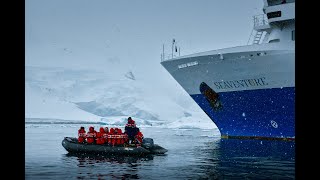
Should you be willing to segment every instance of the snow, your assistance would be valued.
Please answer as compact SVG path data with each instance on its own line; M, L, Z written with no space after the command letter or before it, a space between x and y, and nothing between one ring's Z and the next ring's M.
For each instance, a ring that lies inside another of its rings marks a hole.
M217 127L215 125L184 90L169 76L144 76L142 69L131 70L120 63L109 62L106 66L109 70L79 68L75 69L58 67L38 67L26 66L25 93L25 113L26 121L38 119L47 119L49 122L66 120L75 121L98 122L113 125L124 125L127 121L127 117L131 116L136 122L138 126L164 126L170 128L191 128L212 129ZM114 69L109 67L114 65Z
M25 112L26 110L25 118L41 118L45 119L47 118L56 119L75 120L98 121L100 120L100 117L77 108L75 104L64 100L59 99L59 97L54 96L50 96L46 94L42 91L38 89L33 87L26 83L26 94L25 99L26 97Z
M101 118L101 124L107 125L116 126L124 127L125 124L127 124L127 120L128 116L108 116L110 117ZM163 123L160 121L152 121L134 117L131 118L134 119L135 122L138 127L142 127L157 126L161 125Z
M214 124L209 122L203 122L203 120L198 118L188 117L184 118L182 118L173 122L166 124L166 127L169 128L187 129L214 129L216 128Z

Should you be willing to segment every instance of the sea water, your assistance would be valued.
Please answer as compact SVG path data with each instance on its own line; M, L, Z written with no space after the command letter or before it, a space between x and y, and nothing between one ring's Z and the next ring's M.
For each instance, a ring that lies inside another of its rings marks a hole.
M85 126L87 130L90 124L25 124L25 178L28 179L138 179L295 179L295 142L281 141L257 140L221 139L217 130L193 129L179 129L159 127L140 127L145 137L153 138L155 143L169 150L165 155L153 155L142 157L112 156L76 155L69 154L60 144L65 136L76 137L79 126ZM101 125L96 124L92 124L97 131Z

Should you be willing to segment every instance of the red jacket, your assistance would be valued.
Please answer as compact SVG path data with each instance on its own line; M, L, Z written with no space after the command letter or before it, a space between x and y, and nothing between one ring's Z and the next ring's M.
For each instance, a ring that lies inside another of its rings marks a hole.
M114 134L114 128L110 128L109 134Z
M140 130L137 135L135 137L137 143L142 144L143 139L144 137L142 133L141 132Z
M114 133L114 128L110 128L110 130L108 134L108 138L107 141L109 145L113 145L114 146L115 145L115 141L113 137Z
M84 128L80 128L78 131L78 142L81 143L85 142L86 134L86 132Z
M123 134L121 129L117 128L110 128L110 133L108 134L108 138L107 140L108 144L113 145L111 146L119 145L123 145L127 140L127 136L124 134Z
M87 138L87 142L90 144L95 143L95 139L97 135L97 133L92 126L91 128L90 126L89 131L86 136Z
M97 134L96 143L99 144L104 144L105 143L107 139L105 138L105 134L107 134L102 126L101 128L100 126L100 130Z
M115 128L116 135L117 134L122 134L122 130L118 128Z
M115 128L116 136L117 134L115 141L116 145L123 145L125 143L125 139L124 134L123 134L121 129L117 128Z

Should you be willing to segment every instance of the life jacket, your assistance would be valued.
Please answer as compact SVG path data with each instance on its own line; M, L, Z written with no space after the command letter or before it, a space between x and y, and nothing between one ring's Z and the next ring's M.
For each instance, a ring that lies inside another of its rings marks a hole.
M117 132L116 130L116 138L115 136L116 141L116 145L123 145L125 142L125 138L123 134L121 129L117 128L116 127Z
M115 134L119 135L122 134L122 130L119 128L115 128L114 133Z
M113 137L114 132L114 128L110 128L110 131L107 138L107 141L109 145L113 145L114 146L115 145L115 141Z
M127 141L127 136L124 134L123 134L121 129L117 128L113 129L112 127L110 130L110 133L108 134L108 138L107 140L108 144L113 146L122 145Z
M87 138L87 143L91 144L94 143L95 143L95 139L97 135L97 133L92 126L91 128L90 126L89 131L86 136Z
M136 127L136 124L133 124L129 123L124 126L126 127Z
M104 134L106 134L103 127L100 127L100 131L97 133L96 144L104 144L106 141L106 137L105 139Z
M110 128L110 132L108 133L113 134L114 134L114 128Z
M135 137L136 143L141 144L142 144L142 142L144 137L142 133L141 132L140 130Z
M105 127L104 129L105 133L103 135L104 140L105 138L105 142L107 142L109 131L108 127Z
M134 124L134 120L130 119L128 120L128 124Z
M129 139L128 140L128 135L124 133L122 135L123 142L122 140L123 144L128 143Z
M85 142L86 135L86 131L83 129L79 129L78 132L78 142L81 143Z

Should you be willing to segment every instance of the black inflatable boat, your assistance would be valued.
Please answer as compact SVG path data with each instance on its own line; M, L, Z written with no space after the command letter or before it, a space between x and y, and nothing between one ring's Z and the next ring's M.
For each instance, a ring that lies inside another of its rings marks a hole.
M167 152L168 150L154 143L152 138L144 138L143 141L142 145L140 147L132 146L124 147L126 146L111 146L106 144L100 145L94 144L78 143L78 142L77 138L69 137L65 137L62 142L62 145L68 152L73 153L85 153L106 154L119 154L136 155L157 154L163 154Z

